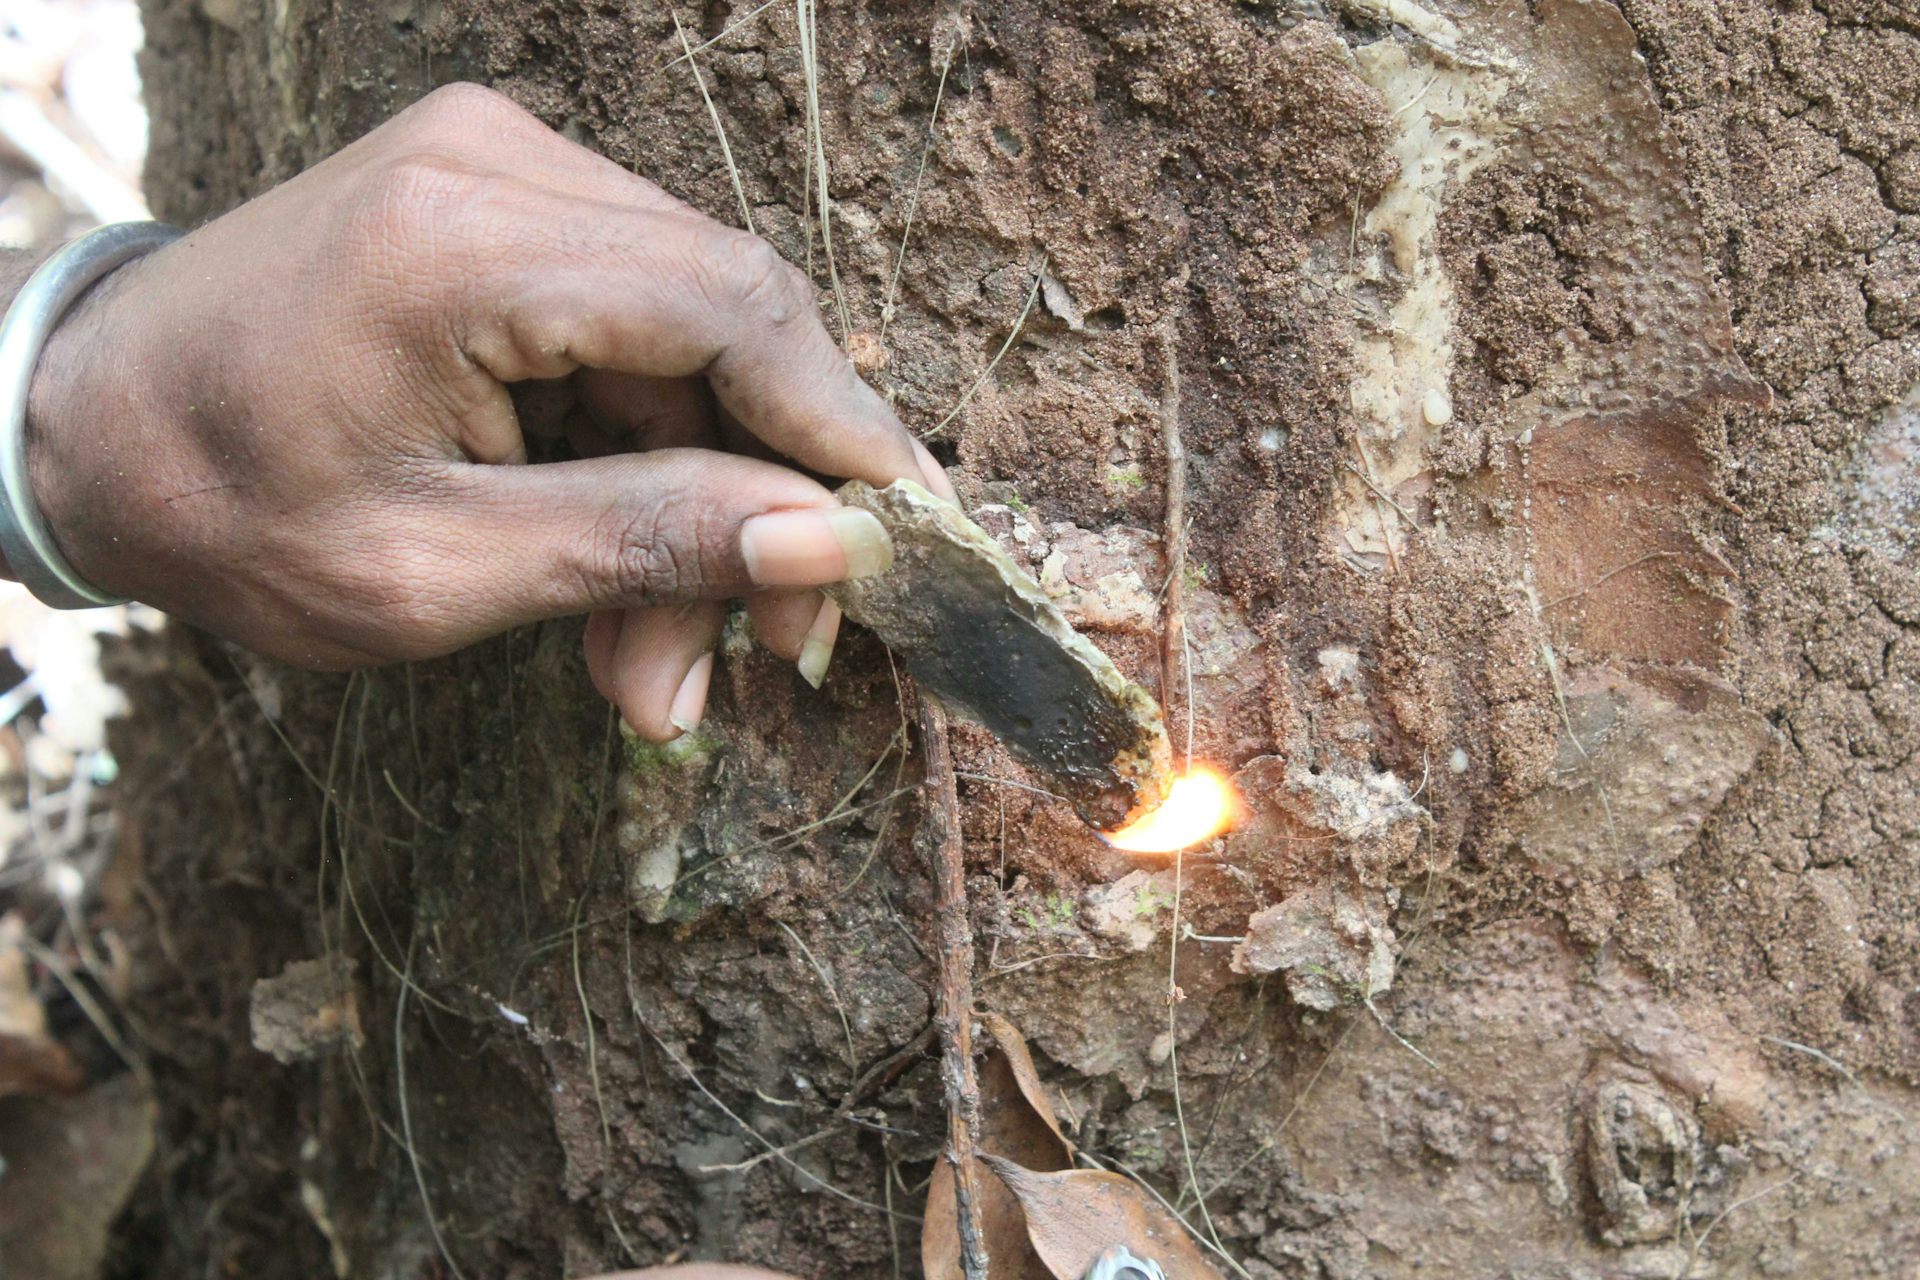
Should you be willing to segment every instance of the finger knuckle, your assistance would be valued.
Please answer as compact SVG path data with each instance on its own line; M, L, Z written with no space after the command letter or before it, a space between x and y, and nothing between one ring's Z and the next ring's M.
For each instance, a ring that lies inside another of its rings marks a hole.
M479 177L471 168L431 153L419 151L400 154L385 163L365 188L355 232L375 253L397 253L405 258L434 252L448 244L478 195Z
M506 170L496 149L500 140L528 128L543 129L538 121L506 96L474 83L456 83L434 90L398 119L390 142L376 151L375 167L363 188L362 210L371 230L383 241L415 246L457 239L452 233L484 217L485 196Z
M619 602L661 601L685 598L697 592L703 583L698 558L685 549L690 543L683 535L693 516L674 503L668 502L608 515L594 537L594 549L588 570L598 581L609 584Z
M814 316L814 291L806 276L783 257L769 242L756 236L736 234L725 240L721 254L725 267L723 278L730 301L742 312L772 327L788 327Z
M538 121L506 95L485 86L470 82L456 82L439 87L423 97L406 112L402 119L409 128L436 138L467 137L483 140L496 136L503 129L519 129Z

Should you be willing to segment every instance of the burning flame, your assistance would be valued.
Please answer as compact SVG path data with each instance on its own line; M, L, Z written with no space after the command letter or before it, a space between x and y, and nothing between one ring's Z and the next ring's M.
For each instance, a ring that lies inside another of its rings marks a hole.
M1194 766L1174 781L1164 801L1120 830L1103 835L1109 845L1132 853L1171 854L1203 842L1227 829L1239 814L1240 802L1236 788L1224 774L1205 766Z

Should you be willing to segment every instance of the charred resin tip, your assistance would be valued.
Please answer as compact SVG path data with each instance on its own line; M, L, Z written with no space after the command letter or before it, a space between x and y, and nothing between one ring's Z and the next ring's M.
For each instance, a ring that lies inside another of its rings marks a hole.
M1130 814L1158 802L1170 770L1171 752L1157 703L1075 630L1030 576L997 543L957 508L904 479L879 490L856 480L838 490L842 502L874 513L894 539L894 562L886 572L827 588L848 616L877 633L916 678L955 710L994 733L1027 766L1044 775L1088 823L1103 830L1120 826Z

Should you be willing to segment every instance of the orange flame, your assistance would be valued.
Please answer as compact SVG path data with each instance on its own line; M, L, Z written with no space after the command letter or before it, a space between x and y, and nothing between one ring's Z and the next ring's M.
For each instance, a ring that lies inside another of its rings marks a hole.
M1165 799L1157 806L1116 832L1105 833L1103 838L1113 847L1130 852L1152 854L1172 854L1206 841L1233 825L1242 805L1236 788L1224 774L1207 766L1195 766L1174 780Z

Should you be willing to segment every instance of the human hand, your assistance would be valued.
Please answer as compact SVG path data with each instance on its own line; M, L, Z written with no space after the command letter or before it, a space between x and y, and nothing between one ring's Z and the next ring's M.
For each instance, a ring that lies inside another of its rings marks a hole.
M67 558L96 587L141 599L257 650L306 667L337 668L442 654L521 622L591 611L585 644L594 682L643 736L667 741L699 720L727 598L746 595L758 637L819 681L839 614L813 587L882 568L891 553L884 530L800 470L882 484L907 476L951 497L944 474L834 345L818 319L812 285L763 241L710 220L604 158L562 139L502 96L470 85L442 89L306 173L108 277L57 328L41 358L29 405L29 460L36 497ZM525 433L544 423L567 431L585 459L528 466Z

